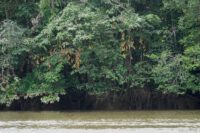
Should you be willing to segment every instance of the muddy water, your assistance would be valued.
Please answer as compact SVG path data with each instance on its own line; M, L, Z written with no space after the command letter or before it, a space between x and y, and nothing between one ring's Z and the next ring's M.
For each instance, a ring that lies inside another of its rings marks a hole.
M111 111L80 112L76 111L72 112L55 112L0 112L0 133L200 133L200 111L115 111L109 112Z

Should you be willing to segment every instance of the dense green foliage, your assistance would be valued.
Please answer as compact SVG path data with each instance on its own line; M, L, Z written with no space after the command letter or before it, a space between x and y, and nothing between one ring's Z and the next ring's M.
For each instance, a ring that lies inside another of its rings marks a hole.
M155 0L151 1L145 0L67 0L32 0L28 1L24 0L0 0L0 19L1 23L0 28L0 67L1 72L0 77L0 103L10 105L12 101L22 97L25 98L41 97L42 103L53 103L59 100L61 95L65 95L70 89L79 90L84 90L90 92L105 92L111 90L117 90L125 91L130 88L135 89L145 88L151 86L151 89L162 91L164 93L169 93L183 94L189 91L196 93L200 91L200 4L199 0Z

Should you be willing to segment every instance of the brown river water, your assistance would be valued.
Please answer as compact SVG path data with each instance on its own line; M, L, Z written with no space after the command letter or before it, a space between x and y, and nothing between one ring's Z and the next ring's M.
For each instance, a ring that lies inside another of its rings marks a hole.
M39 112L0 112L0 133L200 133L200 109L195 111L94 111L90 112L86 111L80 111L62 112L55 111Z

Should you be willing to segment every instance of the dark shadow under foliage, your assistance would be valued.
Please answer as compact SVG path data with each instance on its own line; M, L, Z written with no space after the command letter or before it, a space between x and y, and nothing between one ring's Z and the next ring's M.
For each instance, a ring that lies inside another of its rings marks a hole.
M0 110L26 111L32 111L57 110L61 110L65 111L70 110L172 110L176 109L180 110L187 109L191 110L196 109L200 109L200 94L195 95L189 92L184 95L168 94L163 94L162 92L137 89L133 89L135 90L129 90L129 94L120 91L116 92L113 91L106 94L88 94L88 93L84 91L80 92L72 92L66 95L61 96L60 102L56 102L52 104L44 104L40 102L40 97L37 97L30 99L29 98L25 100L21 98L21 99L13 102L10 107L2 106L0 106Z

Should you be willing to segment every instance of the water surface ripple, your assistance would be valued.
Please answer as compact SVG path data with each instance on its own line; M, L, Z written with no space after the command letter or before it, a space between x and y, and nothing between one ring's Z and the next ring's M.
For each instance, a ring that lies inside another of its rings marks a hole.
M14 112L0 112L0 133L67 133L101 133L105 132L122 133L180 133L200 133L200 111L195 111L110 111L80 112L76 111L72 112Z

